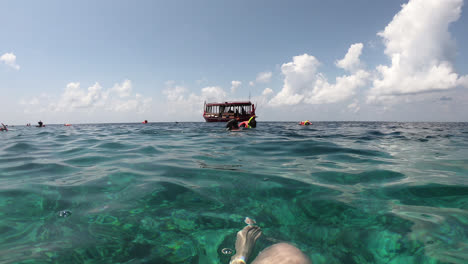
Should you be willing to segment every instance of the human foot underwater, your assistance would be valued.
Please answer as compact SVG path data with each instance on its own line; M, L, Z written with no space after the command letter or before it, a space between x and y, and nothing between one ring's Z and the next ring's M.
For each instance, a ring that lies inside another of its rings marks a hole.
M250 263L255 264L310 264L312 263L306 255L296 247L290 244L281 242L268 247L259 253L259 255ZM245 221L248 225L238 232L235 245L236 253L231 259L230 264L247 264L257 240L262 234L260 227L256 226L254 221L247 217Z

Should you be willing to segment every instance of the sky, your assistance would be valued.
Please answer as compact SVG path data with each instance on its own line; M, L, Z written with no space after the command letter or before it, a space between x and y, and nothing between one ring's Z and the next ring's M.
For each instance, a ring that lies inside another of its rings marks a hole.
M42 120L45 124L86 123L193 121L203 122L203 102L250 100L257 106L258 121L425 121L468 121L468 17L464 0L303 0L242 0L230 1L208 0L134 1L130 0L34 1L35 0L1 1L0 22L0 122L13 125L22 125Z

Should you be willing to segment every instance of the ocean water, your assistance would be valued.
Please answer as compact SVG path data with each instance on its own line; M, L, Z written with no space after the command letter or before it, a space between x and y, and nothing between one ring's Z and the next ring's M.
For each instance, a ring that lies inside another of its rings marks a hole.
M88 125L33 127L13 127L7 132L0 133L0 263L228 263L230 256L222 253L223 248L234 248L236 232L245 226L244 217L254 218L264 233L257 242L253 258L261 250L277 242L285 241L296 245L316 263L468 263L468 123L422 123L320 122L304 127L291 122L268 123L259 121L257 128L241 132L226 132L222 123L93 124Z

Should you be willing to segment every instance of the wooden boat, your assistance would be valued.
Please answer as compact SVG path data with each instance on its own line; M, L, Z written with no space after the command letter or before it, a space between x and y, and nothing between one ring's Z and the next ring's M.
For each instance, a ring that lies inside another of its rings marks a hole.
M230 120L238 117L240 122L244 121L248 121L251 117L255 115L255 105L248 101L237 101L239 102L208 103L204 102L204 111L203 116L206 122L226 122Z

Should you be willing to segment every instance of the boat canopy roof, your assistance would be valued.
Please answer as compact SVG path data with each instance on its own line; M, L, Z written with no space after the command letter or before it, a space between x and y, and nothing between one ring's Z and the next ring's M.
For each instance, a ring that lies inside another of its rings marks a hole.
M249 101L234 101L236 102L231 102L215 103L206 103L206 106L237 106L241 105L244 106L251 105L253 104Z

